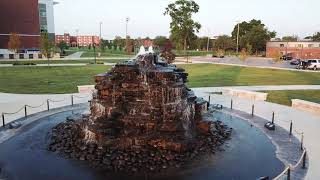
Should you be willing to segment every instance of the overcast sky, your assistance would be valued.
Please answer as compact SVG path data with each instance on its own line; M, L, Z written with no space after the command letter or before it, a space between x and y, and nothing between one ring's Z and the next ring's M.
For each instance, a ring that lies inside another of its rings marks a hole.
M170 18L163 15L165 8L170 2L174 2L174 0L54 0L60 4L55 5L55 26L56 34L60 34L67 32L75 35L78 29L79 35L99 35L99 21L103 22L102 29L102 37L109 39L113 39L116 35L125 36L125 20L127 16L130 17L129 28L129 35L132 37L144 37L148 36L152 38L158 35L169 36L169 28ZM285 35L297 35L303 38L304 37L320 30L320 14L319 12L320 0L195 0L200 6L200 12L193 17L202 24L202 28L199 34L201 36L208 35L213 36L225 34L230 34L237 21L247 21L254 18L262 20L267 26L269 30L276 30L278 38Z

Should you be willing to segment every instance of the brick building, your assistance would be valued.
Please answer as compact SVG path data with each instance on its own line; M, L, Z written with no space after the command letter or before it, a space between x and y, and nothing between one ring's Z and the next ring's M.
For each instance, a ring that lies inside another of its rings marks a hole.
M70 34L66 33L63 35L56 35L55 38L55 43L58 44L63 41L69 46L70 46L71 42L71 38Z
M71 36L70 34L66 33L63 35L57 35L55 36L55 40L56 44L60 43L62 41L66 42L67 45L74 47L80 46L81 47L86 47L93 44L93 43L97 45L98 44L100 43L100 38L97 36Z
M0 30L0 49L8 49L8 45L10 33L17 33L20 37L21 44L21 48L38 48L39 46L40 28L39 17L38 4L38 0L0 0L0 8L1 6L0 15L0 23L1 21Z
M320 59L320 42L303 41L293 42L273 41L271 41L267 43L266 48L266 56L271 58L274 54L278 53L282 53L280 54L285 55L292 56L293 58L306 59L310 59L314 58L316 59Z

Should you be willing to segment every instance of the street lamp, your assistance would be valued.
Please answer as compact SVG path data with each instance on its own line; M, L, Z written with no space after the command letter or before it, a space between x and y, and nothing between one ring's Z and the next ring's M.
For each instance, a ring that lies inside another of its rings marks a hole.
M129 24L130 18L129 17L126 17L126 39L128 35L128 22Z
M207 52L209 52L210 38L210 29L208 27L207 31L208 29L208 34L207 47Z
M102 24L104 23L100 22L99 26L100 24L100 35L99 38L100 36L100 40L101 42L102 34Z

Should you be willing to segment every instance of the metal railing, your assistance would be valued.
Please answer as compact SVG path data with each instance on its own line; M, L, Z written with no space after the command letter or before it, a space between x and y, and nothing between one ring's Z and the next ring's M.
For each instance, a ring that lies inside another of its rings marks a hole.
M290 120L284 120L279 119L278 121L281 121L285 123L288 123L289 131L289 136L292 136L293 134L294 133L299 136L301 137L300 142L300 150L303 150L303 152L299 160L296 164L292 166L288 165L277 177L273 178L273 180L281 180L279 179L290 180L292 177L292 171L300 167L304 169L306 168L307 155L307 151L303 144L304 142L304 132L301 132L297 130L294 126L293 122ZM255 115L255 104L252 104L251 109L251 116L254 117ZM271 122L272 124L276 124L275 121L275 113L273 110L271 117ZM232 98L230 101L230 109L233 110L234 108L234 101ZM210 103L212 100L210 93L208 98L209 100Z
M66 101L66 102L69 101L67 98L63 98L65 99L59 100L48 99L41 104L37 106L25 105L16 111L14 112L3 112L1 116L2 116L2 127L5 127L6 125L6 115L14 115L19 113L24 110L24 116L18 118L26 117L25 118L35 113L29 113L28 108L35 109L40 108L46 105L46 109L48 112L51 108L50 107L51 103L60 103ZM91 95L82 96L72 95L70 97L70 104L72 107L75 103L74 104L74 99L76 98L80 99L89 98ZM62 105L65 106L66 104ZM39 112L41 112L40 110ZM37 111L36 113L38 113Z

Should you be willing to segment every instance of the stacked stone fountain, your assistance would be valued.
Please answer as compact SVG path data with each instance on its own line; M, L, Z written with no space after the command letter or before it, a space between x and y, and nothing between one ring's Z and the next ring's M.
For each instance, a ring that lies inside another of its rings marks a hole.
M197 98L191 90L185 85L188 74L183 70L158 59L157 55L151 54L139 55L136 59L122 64L115 65L110 72L95 76L96 86L96 91L90 104L92 114L75 119L70 119L54 128L52 134L49 150L58 152L70 158L90 161L94 165L110 171L122 171L136 173L136 172L159 171L169 168L178 168L205 153L214 152L230 135L230 130L220 122L216 122L203 118L208 109L208 103L202 99Z

